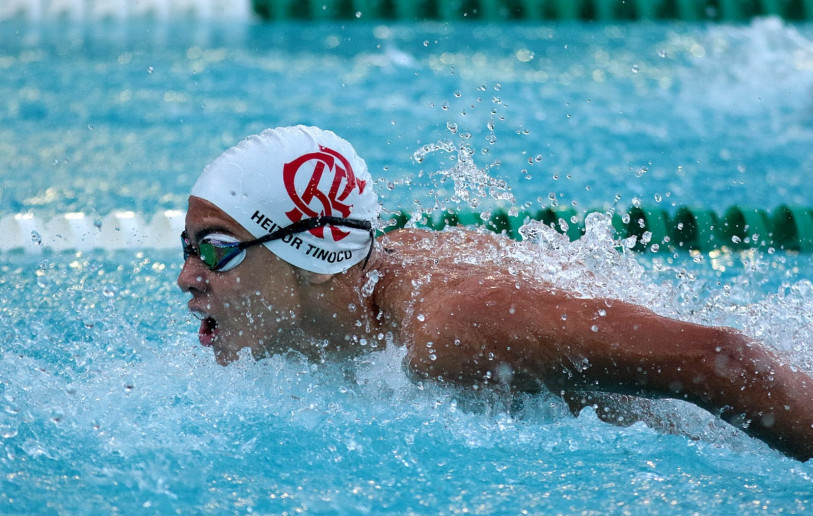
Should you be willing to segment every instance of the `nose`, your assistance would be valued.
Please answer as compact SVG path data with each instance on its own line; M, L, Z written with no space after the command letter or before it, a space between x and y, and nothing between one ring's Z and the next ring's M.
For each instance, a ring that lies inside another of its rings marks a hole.
M194 256L191 256L185 260L176 282L179 287L183 292L204 291L208 282L207 275L209 271L203 264L200 259Z

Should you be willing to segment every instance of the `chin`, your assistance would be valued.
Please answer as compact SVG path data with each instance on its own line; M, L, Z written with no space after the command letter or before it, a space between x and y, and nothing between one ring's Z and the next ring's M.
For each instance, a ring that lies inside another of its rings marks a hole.
M226 366L238 359L238 355L230 350L214 348L214 352L215 358L218 364L222 366Z

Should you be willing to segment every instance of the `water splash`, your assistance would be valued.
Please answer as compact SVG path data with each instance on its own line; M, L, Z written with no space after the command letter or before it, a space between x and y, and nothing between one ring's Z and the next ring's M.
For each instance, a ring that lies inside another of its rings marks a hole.
M426 173L433 187L432 192L434 194L432 207L422 206L424 213L431 213L438 210L450 209L457 204L473 210L481 208L487 201L493 201L510 206L516 205L516 200L507 182L491 174L491 170L499 166L498 160L481 168L474 160L476 153L472 145L463 137L459 143L445 140L425 145L413 153L413 159L416 163L423 164L431 154L447 153L454 164L449 168L443 168ZM451 182L451 191L447 188ZM452 132L457 132L457 125ZM420 177L425 173L421 170Z

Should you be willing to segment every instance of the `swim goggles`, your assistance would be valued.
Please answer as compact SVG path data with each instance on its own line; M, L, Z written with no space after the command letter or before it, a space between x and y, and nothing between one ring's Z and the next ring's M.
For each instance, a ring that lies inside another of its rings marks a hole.
M365 230L370 233L371 240L374 240L375 232L370 221L327 216L320 216L300 220L254 240L242 242L230 235L212 233L204 236L197 242L197 249L190 240L186 230L181 233L184 262L191 256L196 256L203 262L206 267L215 272L224 272L232 269L239 265L245 257L247 249L255 246L320 227L333 225ZM365 267L371 255L373 246L371 242L363 267Z

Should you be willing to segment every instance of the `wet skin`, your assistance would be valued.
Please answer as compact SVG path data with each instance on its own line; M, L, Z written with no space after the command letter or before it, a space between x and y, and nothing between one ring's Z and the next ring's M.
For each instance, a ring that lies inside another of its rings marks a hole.
M194 256L187 260L177 281L181 288L192 295L189 308L217 322L217 334L203 333L202 342L211 344L221 365L234 360L239 349L248 347L256 358L294 350L313 358L352 356L375 347L358 345L360 338L376 344L388 332L407 348L405 367L413 378L463 386L498 386L516 391L535 391L545 387L556 393L575 390L619 393L656 398L669 397L690 401L732 423L787 454L805 461L813 455L813 379L781 362L774 354L732 329L700 326L663 317L641 307L616 300L580 298L498 265L466 259L471 256L499 256L507 243L504 239L474 233L401 230L384 235L365 270L359 265L333 276L308 273L288 265L263 247L250 249L242 265L224 273L211 272ZM194 241L209 232L227 233L246 241L252 236L221 211L205 201L191 197L185 228Z

